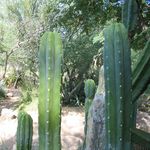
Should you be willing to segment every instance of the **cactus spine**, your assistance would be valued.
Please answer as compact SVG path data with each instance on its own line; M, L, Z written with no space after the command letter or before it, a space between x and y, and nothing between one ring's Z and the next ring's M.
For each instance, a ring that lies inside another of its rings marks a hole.
M132 105L131 98L131 72L130 51L128 41L127 31L126 30L124 26L120 23L115 23L107 27L104 31L104 35L105 39L104 46L104 68L105 86L106 114L106 149L111 150L109 149L118 150L130 150L131 142L130 144L131 138L130 132L131 120L131 103Z
M60 150L61 148L60 135L60 123L61 125L60 118L60 107L60 94L61 74L61 68L62 48L62 44L61 39L59 34L54 32L46 32L42 37L40 43L40 49L39 54L40 66L39 68L40 72L40 76L39 97L39 103L38 107L39 111L39 149L42 150Z
M33 121L30 115L25 112L20 112L18 116L18 120L17 135L17 150L31 150L32 144L33 128Z

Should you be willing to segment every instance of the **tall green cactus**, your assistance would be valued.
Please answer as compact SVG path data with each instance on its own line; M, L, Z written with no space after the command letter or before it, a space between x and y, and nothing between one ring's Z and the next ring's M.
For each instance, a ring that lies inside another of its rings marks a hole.
M133 30L137 23L137 19L138 11L137 1L135 0L125 0L125 3L122 7L122 21L128 31L129 31Z
M128 37L127 32L123 24L119 23L115 23L107 27L104 31L104 35L105 39L104 46L104 65L105 87L105 91L106 97L105 95L106 103L106 149L109 150L130 150L131 143L131 135L130 131L131 123L131 110L132 108L131 103L132 105L131 96L131 70L130 51L128 41Z
M61 74L61 69L62 49L62 42L60 37L58 33L52 32L45 32L41 39L39 55L40 67L39 65L40 75L39 98L39 102L38 106L39 112L39 149L42 150L61 150L60 129L61 124L60 119L60 107L60 94Z
M16 141L17 143L17 150L31 150L32 146L32 142L33 130L33 121L30 115L25 112L19 112L18 119L17 135Z

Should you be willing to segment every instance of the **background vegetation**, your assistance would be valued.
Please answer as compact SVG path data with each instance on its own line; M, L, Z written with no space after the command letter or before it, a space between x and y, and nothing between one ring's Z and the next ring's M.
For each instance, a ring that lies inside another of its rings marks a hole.
M21 87L21 89L28 92L38 88L38 80L39 76L38 71L38 60L39 40L45 31L56 31L61 33L63 41L64 57L62 71L62 100L63 104L69 104L78 105L84 102L85 96L83 91L84 89L84 80L88 78L94 79L97 84L99 67L103 64L102 58L103 36L103 28L107 25L115 21L121 21L121 5L119 1L85 0L8 0L1 0L0 3L1 10L0 15L0 79L3 84L8 87ZM129 33L130 43L132 50L132 59L133 67L142 52L144 45L150 37L150 9L143 0L136 0L135 3L136 3L134 11L136 17L133 25L135 29L131 28Z

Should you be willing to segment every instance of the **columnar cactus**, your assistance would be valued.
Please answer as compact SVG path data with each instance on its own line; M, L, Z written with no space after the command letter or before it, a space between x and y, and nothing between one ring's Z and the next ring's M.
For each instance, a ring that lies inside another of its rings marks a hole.
M16 138L17 146L17 150L31 150L32 146L32 142L33 130L33 121L30 115L25 112L20 112L18 116L18 120L17 135L17 140Z
M131 95L131 70L130 51L128 41L128 36L127 31L123 25L123 24L119 23L115 23L107 27L104 31L104 35L105 39L104 46L104 65L105 87L105 95L106 105L105 103L106 111L106 149L109 150L113 149L114 150L130 150L131 143L131 132L130 134L131 120L132 116L131 115L132 104Z
M62 42L60 37L58 33L52 32L46 32L42 37L40 42L40 46L39 57L40 64L39 68L40 72L39 99L38 110L39 108L39 149L42 150L61 150L60 129L61 124L60 119L60 107L60 94L61 74L61 69L62 49Z
M138 8L137 1L133 0L124 0L125 3L124 4L122 7L122 21L126 28L126 29L130 31L131 30L133 30L137 23Z

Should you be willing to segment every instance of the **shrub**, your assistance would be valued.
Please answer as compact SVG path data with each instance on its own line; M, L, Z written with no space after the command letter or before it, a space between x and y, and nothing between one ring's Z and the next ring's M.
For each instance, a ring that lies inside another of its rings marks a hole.
M26 104L33 102L32 101L31 91L27 90L26 92L22 92L22 102Z
M6 97L6 93L4 89L0 86L0 100L4 99Z

